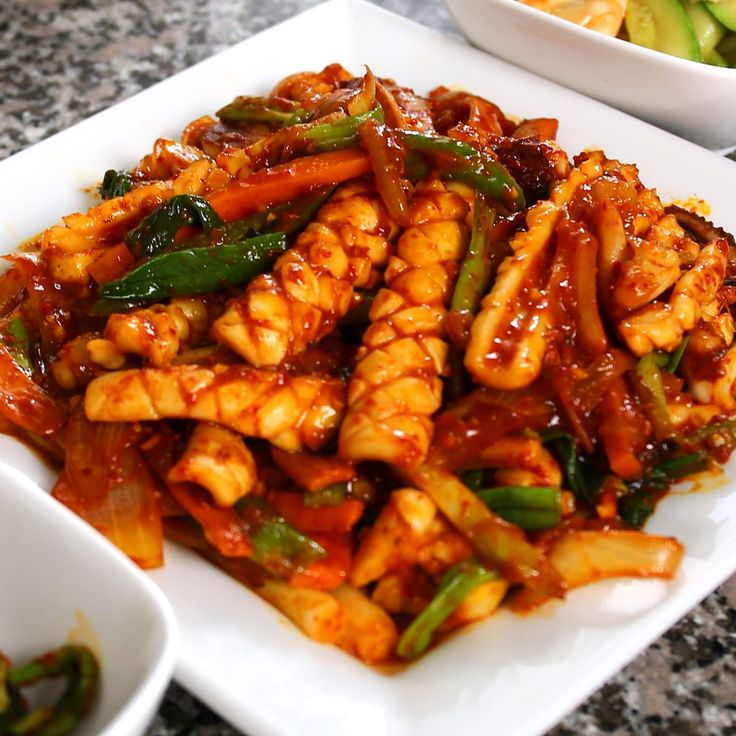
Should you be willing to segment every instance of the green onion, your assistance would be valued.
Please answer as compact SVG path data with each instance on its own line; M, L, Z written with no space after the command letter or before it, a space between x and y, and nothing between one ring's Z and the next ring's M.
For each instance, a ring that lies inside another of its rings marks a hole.
M689 335L684 337L675 351L669 355L669 359L665 367L668 372L674 374L679 366L681 360L684 354L691 337Z
M477 495L490 509L507 521L514 524L527 531L549 529L559 524L561 517L560 490L555 488L545 487L501 486L478 490Z
M449 569L443 578L433 599L424 610L420 613L403 633L397 647L397 654L403 659L413 659L421 655L428 648L434 633L475 588L496 578L497 574L483 567L477 560L469 559Z
M318 508L325 506L334 506L338 505L344 501L348 492L348 484L347 482L333 484L313 492L308 491L303 494L303 501L305 506Z
M100 194L103 199L108 199L121 196L128 192L132 186L132 178L130 173L126 171L117 171L113 169L109 169L105 173L99 189Z

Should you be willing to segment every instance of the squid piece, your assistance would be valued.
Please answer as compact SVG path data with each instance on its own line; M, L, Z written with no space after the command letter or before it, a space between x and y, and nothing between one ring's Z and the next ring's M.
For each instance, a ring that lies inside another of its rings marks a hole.
M573 170L567 179L556 186L549 200L541 202L530 210L527 216L528 229L514 237L510 243L513 253L500 265L492 291L482 301L481 310L471 326L471 336L465 356L465 367L478 382L489 387L503 389L516 389L528 386L539 376L553 323L553 316L548 299L547 291L538 285L551 257L553 235L566 207L580 186L600 176L603 170L599 157L590 157Z
M354 558L349 580L354 586L360 588L384 576L387 572L400 567L407 558L415 559L419 545L429 531L436 516L436 507L430 498L420 491L410 488L404 488L393 492L388 503L375 522L362 539Z
M704 307L713 303L724 281L728 259L728 245L725 239L719 238L703 247L692 268L679 277L668 302L650 304L624 318L619 324L619 331L631 351L640 357L655 349L661 349L670 352L677 348L685 332L692 329L701 317Z
M337 642L338 646L369 664L374 664L388 659L393 653L399 637L396 625L387 613L378 605L361 592L348 585L343 585L332 592L333 597L338 601L346 615L346 624L343 638Z
M100 366L93 361L87 348L89 342L97 338L95 333L82 333L66 343L60 348L49 368L50 373L56 383L62 388L70 391L76 389L84 388L93 378L100 374L101 370Z
M60 283L86 285L89 280L88 267L103 254L108 247L118 241L144 217L161 204L177 194L205 194L222 187L230 180L230 176L208 160L199 160L187 167L173 181L159 181L135 187L122 196L109 199L83 213L77 213L64 217L64 226L53 226L41 235L41 248L51 276Z
M116 370L124 366L126 354L138 355L155 367L167 366L182 348L196 342L206 329L208 318L206 305L200 300L192 298L172 299L169 305L157 305L123 314L114 314L109 317L102 339L92 339L86 345L93 362L110 370Z
M167 180L175 177L192 164L201 160L209 159L201 150L193 146L187 145L165 138L160 138L155 141L152 152L143 158L137 170L146 180Z
M683 241L688 241L689 245L695 246L695 254L697 255L697 245L688 238L673 215L666 215L649 229L646 239L642 240L635 248L633 258L623 263L621 274L612 289L612 304L620 309L628 311L637 309L649 303L668 289L680 278L681 258L679 251L689 253L690 247L681 245Z
M466 250L469 234L465 221L469 211L470 192L457 193L437 179L416 189L409 215L411 225L399 238L396 257L392 258L385 274L386 287L378 294L370 311L371 324L364 334L359 360L350 380L347 413L340 432L339 453L352 461L376 460L408 467L424 462L433 436L432 416L440 407L442 395L441 375L445 372L447 352L443 326L459 260Z
M240 435L224 427L208 422L199 422L192 433L183 456L172 466L167 475L167 480L171 483L194 483L207 489L217 505L223 507L230 507L254 488L258 479L255 459Z
M188 366L120 371L96 378L88 385L85 397L85 409L88 419L95 421L154 421L166 418L194 419L215 422L248 436L265 439L284 450L319 449L333 436L343 413L345 394L343 381L309 376L293 376L277 372L257 370L246 366L217 365L211 368Z
M262 275L251 281L243 295L230 303L221 317L214 322L212 332L213 338L234 350L252 364L259 367L275 367L329 333L351 306L354 287L368 287L375 281L376 271L385 265L396 229L390 221L376 192L357 182L342 187L318 212L315 218L299 236L294 247L278 259L271 274Z
M299 72L288 76L279 81L272 91L271 95L300 102L309 108L320 102L322 98L336 91L342 83L352 80L355 76L339 64L335 63L327 65L321 72Z

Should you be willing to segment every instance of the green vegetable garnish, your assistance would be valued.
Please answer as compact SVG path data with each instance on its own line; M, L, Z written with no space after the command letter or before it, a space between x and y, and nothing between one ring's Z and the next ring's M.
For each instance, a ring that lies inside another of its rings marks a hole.
M217 116L225 122L232 124L258 122L278 125L283 128L304 121L309 118L310 112L302 108L299 103L285 98L246 96L239 96L216 112Z
M670 358L664 353L653 351L642 357L637 364L634 375L634 383L637 393L652 424L656 438L662 440L673 437L676 433L670 418L661 370L670 363Z
M25 734L32 736L65 736L73 731L92 706L99 685L99 665L90 650L82 646L67 645L20 665L10 667L7 659L0 655L0 733L19 736ZM30 687L44 680L60 678L65 681L64 687L55 704L50 707L41 707L31 710L20 692L21 688Z
M516 525L525 530L538 530L551 528L557 525L561 520L560 490L555 488L544 487L501 486L479 490L477 494L490 509L507 521Z
M206 230L222 226L223 222L206 199L196 195L176 195L161 205L143 219L137 227L128 233L126 242L134 254L139 257L155 255L171 247L174 243L177 231L184 226L198 226Z
M242 284L265 270L287 247L286 237L282 234L270 234L235 243L208 248L194 248L157 255L142 263L121 278L103 285L101 292L104 299L127 303L147 303L178 296L185 296L213 291L229 286Z
M347 482L333 484L313 492L308 491L303 494L303 501L305 506L317 508L325 506L335 506L340 504L346 499L348 491L348 484Z
M577 446L575 438L571 435L561 430L550 429L540 433L540 437L544 443L549 444L558 456L562 463L566 478L567 487L573 492L576 497L590 506L594 506L605 476L589 465L583 463L577 452Z
M476 469L474 470L469 470L462 474L461 478L464 485L468 488L476 492L482 489L485 479L485 471L482 469Z
M438 163L440 176L461 181L482 193L502 202L513 210L525 207L525 199L522 189L504 166L487 154L477 150L467 143L447 137L433 136L411 131L403 131L402 136L404 144L408 150L428 154L439 154L445 158Z
M27 375L31 375L33 368L32 361L30 355L30 343L28 334L23 319L17 316L4 321L0 324L0 340L16 363Z
M117 171L113 169L109 169L105 173L99 189L100 194L103 199L108 199L121 196L128 192L132 186L132 178L130 173L126 171Z
M316 560L323 559L326 555L325 549L315 541L292 526L267 503L263 499L246 496L237 503L236 508L245 521L254 552L253 559L273 574L284 575L303 568Z
M670 354L669 359L665 367L668 372L674 374L679 366L688 344L690 340L690 335L684 337L680 344L674 352Z
M494 273L503 257L496 257L507 251L508 247L504 242L499 248L492 248L491 237L496 213L494 209L488 206L482 194L475 192L473 225L470 242L462 262L452 297L450 311L477 314L481 300L487 291Z
M413 659L421 655L428 648L434 633L475 588L496 578L496 573L483 567L477 560L469 559L449 569L445 574L434 597L427 607L418 615L401 636L397 648L397 655L404 659Z

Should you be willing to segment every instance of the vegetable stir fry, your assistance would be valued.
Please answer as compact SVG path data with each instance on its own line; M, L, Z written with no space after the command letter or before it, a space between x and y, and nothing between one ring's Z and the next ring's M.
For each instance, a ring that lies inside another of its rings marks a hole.
M493 614L502 604L527 611L580 585L616 576L672 578L684 551L675 539L648 535L640 529L672 484L725 462L736 443L736 349L731 305L736 301L736 251L732 237L691 212L665 204L640 180L637 168L592 150L570 159L555 141L557 120L542 118L513 122L495 104L471 93L438 87L424 97L368 71L358 78L337 64L282 79L269 96L244 96L187 126L180 142L160 138L134 170L104 174L101 203L41 233L31 249L14 254L0 281L0 414L3 428L39 448L62 465L54 495L147 569L164 564L163 537L191 548L271 602L316 641L334 643L368 663L417 658L444 633Z

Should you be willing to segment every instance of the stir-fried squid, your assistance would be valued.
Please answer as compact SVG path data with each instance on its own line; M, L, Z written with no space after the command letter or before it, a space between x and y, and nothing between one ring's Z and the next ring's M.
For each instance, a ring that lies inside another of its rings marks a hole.
M417 658L442 633L491 615L502 605L528 610L581 585L614 576L672 578L684 550L675 539L647 535L640 529L673 483L726 461L736 443L736 351L733 315L736 254L732 237L692 213L665 204L640 181L637 168L589 151L569 160L554 140L558 122L545 117L516 124L483 97L439 87L425 98L369 72L358 78L335 63L322 71L292 74L265 96L242 96L186 127L181 142L160 138L135 169L106 173L100 189L103 201L40 234L33 246L15 254L0 280L0 425L62 464L54 494L144 567L163 564L163 536L197 551L274 605L316 641L333 643L368 663Z

